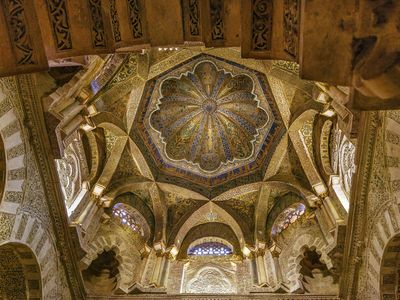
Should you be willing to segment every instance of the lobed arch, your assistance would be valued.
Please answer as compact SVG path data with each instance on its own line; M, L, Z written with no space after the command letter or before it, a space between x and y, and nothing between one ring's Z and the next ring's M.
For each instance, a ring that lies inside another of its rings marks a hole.
M99 236L94 240L92 242L89 248L89 252L84 256L80 262L80 267L81 271L87 269L90 265L103 251L109 251L111 250L115 252L116 258L119 263L118 269L119 273L117 276L117 289L119 288L126 293L128 292L130 286L132 286L135 282L135 275L132 270L135 270L135 262L132 256L132 251L122 238L121 238L116 234L109 234L107 235Z
M326 265L329 270L333 267L333 263L331 259L327 253L327 246L325 241L308 233L304 233L297 238L292 248L289 256L287 260L287 267L285 276L288 281L288 285L290 292L304 289L301 282L302 276L300 272L301 268L300 262L304 257L304 253L307 249L314 250L321 256L320 261Z

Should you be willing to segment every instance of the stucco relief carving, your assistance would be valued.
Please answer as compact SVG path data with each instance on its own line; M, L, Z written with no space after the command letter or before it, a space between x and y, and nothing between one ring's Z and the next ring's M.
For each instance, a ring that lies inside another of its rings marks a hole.
M342 182L344 189L349 196L350 192L352 183L353 174L355 173L355 147L349 140L345 138L342 142L339 152L339 172L342 179Z
M186 293L205 294L235 294L237 290L236 273L237 269L235 264L231 264L230 259L214 258L211 264L210 259L199 258L197 259L192 259L184 268L184 277L182 289L182 292Z
M232 284L228 278L217 268L205 267L199 271L196 277L188 282L186 289L186 293L202 293L217 294L230 293L234 292L234 288Z

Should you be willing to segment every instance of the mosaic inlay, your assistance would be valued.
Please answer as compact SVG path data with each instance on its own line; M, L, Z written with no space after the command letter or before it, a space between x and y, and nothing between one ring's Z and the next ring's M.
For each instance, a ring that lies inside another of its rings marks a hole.
M259 173L255 177L245 179L252 181L261 180L261 169L265 169L277 143L284 133L283 123L273 98L265 75L240 64L209 55L201 54L178 65L148 81L143 94L132 135L148 160L151 168L159 173L158 180L169 181L173 177L184 184L190 182L192 188L204 194L228 181ZM194 182L199 188L193 187Z
M240 159L244 160L249 158L254 152L254 145L259 129L266 125L269 118L265 110L258 107L258 101L256 95L252 93L254 85L252 80L248 75L242 74L234 76L222 69L218 69L212 61L203 61L195 66L194 70L177 78L168 78L162 82L160 103L150 118L150 123L154 129L158 131L164 143L164 150L167 157L176 161L183 160L206 172L213 172L226 165Z

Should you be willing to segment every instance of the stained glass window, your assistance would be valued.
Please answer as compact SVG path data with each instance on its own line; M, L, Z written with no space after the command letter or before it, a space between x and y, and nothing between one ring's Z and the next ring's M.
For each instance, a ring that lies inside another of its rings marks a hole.
M114 217L118 218L121 224L130 227L134 232L138 232L139 233L143 236L143 231L141 227L136 221L132 213L122 204L116 204L113 208L112 213Z
M306 206L304 204L300 203L296 203L288 207L278 216L273 225L272 230L272 235L277 235L282 232L289 227L289 225L294 223L295 222L304 214L306 210Z
M219 242L206 242L199 244L192 247L188 250L188 255L203 256L220 256L229 255L233 253L231 248L228 246Z

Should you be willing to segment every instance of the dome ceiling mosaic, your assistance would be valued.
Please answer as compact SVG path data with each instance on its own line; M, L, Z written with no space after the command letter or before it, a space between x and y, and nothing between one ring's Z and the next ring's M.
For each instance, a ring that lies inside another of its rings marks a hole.
M210 197L222 192L232 185L238 185L260 180L268 164L270 158L285 129L272 95L265 75L242 65L213 56L201 54L161 74L147 82L136 119L133 135L156 175L157 179L166 182L171 181L183 185L190 184L190 188Z

